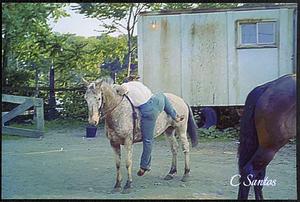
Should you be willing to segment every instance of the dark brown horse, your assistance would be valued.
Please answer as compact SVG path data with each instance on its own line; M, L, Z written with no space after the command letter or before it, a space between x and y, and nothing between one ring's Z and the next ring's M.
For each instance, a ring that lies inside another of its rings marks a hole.
M263 199L262 189L264 184L263 181L266 174L266 167L279 149L289 142L290 139L296 136L296 74L292 75L286 75L257 87L252 90L247 97L244 110L244 113L241 119L240 144L238 154L239 152L239 163L240 179L238 199L247 199L249 193L250 185L254 185L255 197L257 199Z

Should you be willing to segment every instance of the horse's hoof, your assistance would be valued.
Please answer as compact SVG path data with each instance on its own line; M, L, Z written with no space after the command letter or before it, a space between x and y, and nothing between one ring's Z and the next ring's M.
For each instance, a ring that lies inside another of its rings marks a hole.
M189 181L190 175L189 174L185 174L182 178L181 180L182 182L186 182Z
M130 188L124 188L122 192L122 194L129 194L132 190L131 186Z
M174 177L174 175L169 174L165 176L164 179L165 180L172 180Z
M127 181L124 187L122 192L123 194L127 194L131 192L132 185L132 181Z
M111 192L112 194L116 193L121 192L121 187L115 187Z

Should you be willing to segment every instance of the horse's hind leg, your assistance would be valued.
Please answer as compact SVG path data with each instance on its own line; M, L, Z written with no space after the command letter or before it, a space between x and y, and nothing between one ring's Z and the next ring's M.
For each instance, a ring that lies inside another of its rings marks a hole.
M263 195L262 191L263 185L259 185L261 184L254 186L255 195L255 199L258 200L263 200ZM259 174L258 172L258 176L255 178L258 180L264 180L264 179L266 172L266 166Z
M128 139L127 138L124 145L126 152L126 165L128 177L122 193L129 193L131 188L132 188L132 140Z
M165 133L165 135L170 144L172 153L172 161L171 168L169 172L165 178L163 179L168 180L169 180L173 179L177 172L177 156L178 148L179 146L175 136L175 130L173 129L168 129Z
M264 174L263 172L266 168L266 167L270 162L273 158L276 152L277 151L275 151L271 149L266 149L259 146L255 153L250 160L243 168L241 171L241 176L239 192L239 199L247 199L248 194L249 192L250 184L253 180L258 178L260 173ZM261 187L257 187L257 193L254 195L257 197L262 197L262 185ZM245 187L243 184L244 182L246 185ZM258 193L261 192L261 194ZM255 198L258 199L260 198Z
M176 128L176 133L179 134L180 139L182 143L182 149L184 154L185 166L185 171L182 179L180 180L184 182L188 181L188 179L190 175L190 165L189 167L190 162L189 153L189 144L186 132L186 127Z
M116 182L114 188L112 192L120 192L121 190L121 184L122 178L120 169L121 157L121 151L120 144L117 144L111 141L110 142L110 143L113 149L115 155L116 169L117 173L116 178Z
M250 191L250 186L251 185L247 186L243 184L247 182L247 175L248 175L244 170L240 172L241 174L239 187L238 194L238 200L244 200L248 199L249 189Z

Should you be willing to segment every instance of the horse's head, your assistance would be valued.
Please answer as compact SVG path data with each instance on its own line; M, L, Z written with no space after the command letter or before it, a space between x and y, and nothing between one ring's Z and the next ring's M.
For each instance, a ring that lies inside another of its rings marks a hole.
M102 92L101 88L102 80L96 80L96 81L89 83L85 81L85 82L87 86L86 92L84 96L84 97L87 102L88 106L88 112L89 116L88 120L89 124L96 126L99 122L100 114L100 112L99 112L103 104L103 99Z

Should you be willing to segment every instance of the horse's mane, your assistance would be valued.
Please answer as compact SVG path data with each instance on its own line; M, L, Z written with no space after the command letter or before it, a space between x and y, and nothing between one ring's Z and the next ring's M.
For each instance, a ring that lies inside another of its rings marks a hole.
M106 82L107 81L102 81L101 86L102 93L104 98L104 102L112 104L116 101L122 96L120 95L116 92L116 91L113 86L114 85Z
M104 81L102 81L101 86L102 92L106 101L110 101L114 100L117 94L114 91L111 85Z

